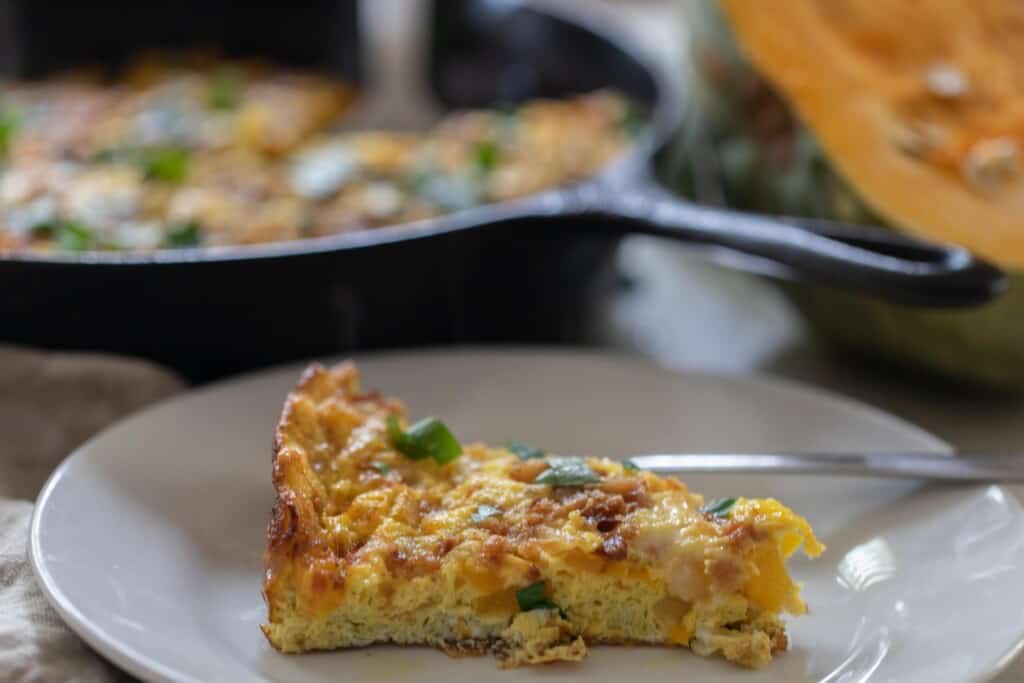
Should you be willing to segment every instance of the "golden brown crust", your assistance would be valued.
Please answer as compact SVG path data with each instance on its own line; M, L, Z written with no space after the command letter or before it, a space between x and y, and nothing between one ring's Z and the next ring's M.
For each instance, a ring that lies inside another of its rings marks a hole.
M293 423L297 403L306 395L315 395L330 391L343 390L359 380L355 365L348 363L330 371L318 364L312 364L304 371L295 388L286 400L273 438L272 477L276 498L267 532L267 544L263 559L264 567L263 591L271 623L277 620L277 606L288 598L287 594L291 589L289 572L301 570L300 560L328 559L329 549L317 511L324 503L311 474L305 452L287 433ZM336 566L338 570L331 587L342 588L344 581L343 568ZM323 573L316 573L313 580L324 583ZM265 629L272 646L279 647Z

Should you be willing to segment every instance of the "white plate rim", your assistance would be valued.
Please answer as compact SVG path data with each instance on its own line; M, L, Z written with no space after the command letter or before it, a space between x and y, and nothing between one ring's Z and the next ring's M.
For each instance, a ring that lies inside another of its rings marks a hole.
M103 429L73 450L51 474L37 498L31 519L29 534L29 560L38 585L49 603L68 626L92 648L123 670L142 680L155 680L177 683L184 681L203 682L169 667L132 647L125 645L90 621L63 592L44 564L40 536L42 512L73 460L112 430L176 403L190 400L199 395L227 390L235 385L261 380L266 376L293 370L296 379L304 367L315 361L325 365L347 359L357 362L385 360L390 357L473 354L478 355L513 354L550 355L582 357L629 365L643 372L657 371L685 377L702 377L738 384L755 384L780 388L831 403L841 410L855 411L878 422L898 429L929 446L929 451L937 455L955 456L952 446L928 431L902 418L852 398L797 381L756 373L747 374L709 371L662 366L644 356L612 350L534 346L503 345L490 347L470 346L426 347L328 356L318 359L285 363L227 378L159 401L129 415ZM965 683L985 683L1000 674L1024 651L1024 633L1019 640L994 662L991 668L972 677Z

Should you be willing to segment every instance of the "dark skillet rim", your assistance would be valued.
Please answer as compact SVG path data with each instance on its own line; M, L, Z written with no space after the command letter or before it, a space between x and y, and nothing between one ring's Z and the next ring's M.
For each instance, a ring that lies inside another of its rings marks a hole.
M655 98L650 127L639 137L630 150L613 161L591 178L574 185L563 186L515 200L488 204L432 218L402 224L311 238L257 244L158 250L150 252L96 251L78 253L31 253L15 252L0 255L0 269L5 264L34 264L58 267L93 266L150 266L267 260L332 253L385 245L442 235L525 216L557 215L564 204L563 197L567 190L606 179L628 177L649 166L656 151L667 142L682 119L682 92L676 81L668 72L667 66L658 62L641 49L631 33L616 26L610 9L594 7L581 0L555 3L548 0L528 0L522 4L528 10L579 26L612 45L640 65L652 80L655 88Z

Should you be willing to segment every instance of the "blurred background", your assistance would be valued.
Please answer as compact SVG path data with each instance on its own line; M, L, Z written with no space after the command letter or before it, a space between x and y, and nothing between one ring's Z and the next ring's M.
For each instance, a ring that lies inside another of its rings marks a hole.
M730 259L669 240L580 227L586 216L549 224L499 204L601 176L604 191L629 190L624 179L643 174L650 156L662 187L707 205L901 227L874 214L838 176L810 130L795 119L790 102L739 51L734 30L710 1L626 0L538 4L558 22L515 15L516 2L452 2L433 15L427 2L390 0L360 3L311 3L287 16L261 5L241 17L228 3L203 3L202 21L180 22L192 13L113 2L86 11L72 4L3 3L3 59L12 78L4 93L0 140L5 162L1 183L0 340L22 349L107 352L151 359L193 383L296 358L409 345L500 343L577 344L643 354L668 367L774 375L831 389L908 418L964 449L1010 449L1024 433L1022 338L1014 289L996 303L970 312L921 310L827 287L757 276L720 265ZM964 74L948 69L925 83L946 100L962 96ZM572 195L532 203L530 213L572 211ZM429 223L436 239L388 225ZM16 374L6 373L12 404ZM999 162L998 144L984 148ZM476 222L499 227L465 230Z

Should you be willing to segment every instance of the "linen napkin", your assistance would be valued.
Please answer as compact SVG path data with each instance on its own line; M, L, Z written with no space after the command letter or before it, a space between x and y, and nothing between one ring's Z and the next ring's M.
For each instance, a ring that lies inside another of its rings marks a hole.
M27 541L32 504L26 501L4 500L0 502L0 681L7 683L111 683L130 680L91 651L78 637L67 628L47 602L37 586L27 555Z
M76 353L50 353L0 345L0 680L4 683L102 683L131 680L99 657L64 625L42 595L28 561L27 540L34 499L48 476L66 455L87 438L118 419L150 403L180 391L185 384L172 373L147 362L98 354Z

